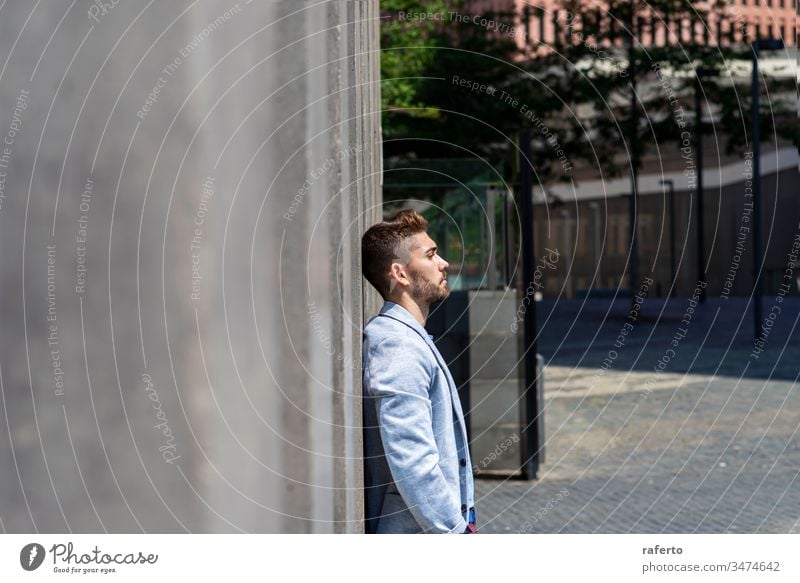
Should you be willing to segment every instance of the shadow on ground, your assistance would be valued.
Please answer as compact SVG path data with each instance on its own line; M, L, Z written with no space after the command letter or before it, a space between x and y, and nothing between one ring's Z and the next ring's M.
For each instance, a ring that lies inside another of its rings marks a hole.
M549 300L539 302L537 314L539 332L538 351L549 365L569 367L601 368L605 364L615 370L652 371L664 360L663 372L783 380L794 380L800 368L800 298L788 297L779 302L776 297L764 297L762 309L765 323L760 352L754 349L753 303L746 298L709 298L705 304L694 303L688 298L657 298L644 300L638 318L623 336L625 324L630 322L631 299Z

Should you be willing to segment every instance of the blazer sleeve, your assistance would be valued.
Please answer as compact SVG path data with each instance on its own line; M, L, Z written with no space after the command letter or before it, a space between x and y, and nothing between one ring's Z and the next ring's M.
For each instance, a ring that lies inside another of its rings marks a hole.
M434 377L429 363L425 358L428 347L414 342L403 335L396 335L382 340L372 349L368 364L367 393L375 402L385 454L393 479L403 500L423 530L438 533L461 533L468 527L461 514L460 499L454 499L439 466L439 455L432 424L432 408L428 390Z

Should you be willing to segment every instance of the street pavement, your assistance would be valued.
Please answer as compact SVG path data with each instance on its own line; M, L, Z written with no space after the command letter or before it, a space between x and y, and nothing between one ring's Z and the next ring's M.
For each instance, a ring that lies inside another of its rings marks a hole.
M538 351L545 359L545 400L542 412L545 426L545 458L536 481L513 479L480 479L475 486L481 533L800 533L800 324L800 299L789 296L782 302L765 297L763 315L768 321L758 350L754 352L752 310L746 298L714 299L695 305L689 298L647 299L633 324L628 300L609 300L540 302L537 314L540 331Z

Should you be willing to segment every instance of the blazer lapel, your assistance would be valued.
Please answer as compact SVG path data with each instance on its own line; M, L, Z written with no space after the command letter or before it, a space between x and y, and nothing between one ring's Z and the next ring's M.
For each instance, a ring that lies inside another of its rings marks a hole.
M409 327L420 335L434 355L439 367L444 373L447 380L451 397L452 406L457 415L458 422L461 429L464 444L468 443L467 435L462 408L456 385L446 364L443 358L435 344L424 328L401 306L392 302L387 302L384 306L379 315L391 318Z

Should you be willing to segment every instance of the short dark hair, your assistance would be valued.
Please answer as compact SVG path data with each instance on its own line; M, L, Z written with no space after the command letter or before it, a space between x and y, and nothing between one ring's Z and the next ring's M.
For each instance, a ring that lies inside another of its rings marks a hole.
M427 231L428 223L424 217L412 209L404 209L383 221L372 226L363 235L361 244L362 256L362 273L369 282L381 295L384 299L388 299L390 288L389 271L392 263L400 254L400 246L406 238Z

